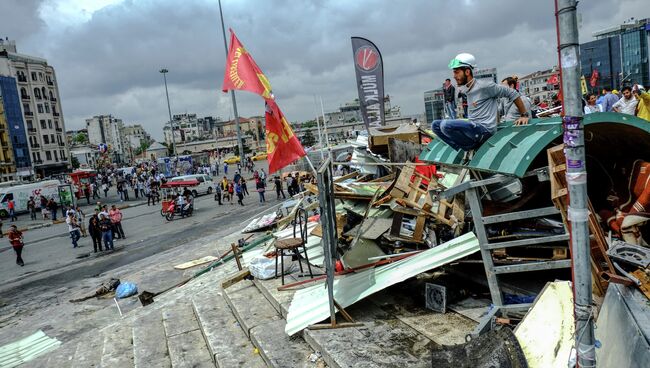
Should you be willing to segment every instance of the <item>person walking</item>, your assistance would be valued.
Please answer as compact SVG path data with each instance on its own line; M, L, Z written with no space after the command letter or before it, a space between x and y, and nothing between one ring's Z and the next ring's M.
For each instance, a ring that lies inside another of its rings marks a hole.
M58 205L54 199L55 198L50 198L50 199L47 204L47 208L49 209L51 217L52 222L56 221L56 217L57 213Z
M33 196L30 196L30 197L27 203L27 207L29 211L31 220L36 220L36 203Z
M76 220L74 212L68 212L67 219L66 217L66 222L68 225L70 236L72 240L73 249L78 247L78 240L80 239L81 235L79 228L80 227Z
M119 239L125 239L125 235L122 226L121 221L123 216L120 210L115 206L117 205L112 205L111 209L109 212L110 219L113 225L115 230L116 236Z
M8 238L12 247L16 254L16 264L22 267L24 266L24 261L22 258L22 252L24 245L22 232L18 230L16 225L11 225L8 234Z
M107 196L107 194L109 190L108 184L105 181L102 185L102 189L104 193L104 198L108 197Z
M89 185L84 183L82 187L82 190L85 197L88 205L90 204L90 190Z
M242 176L240 177L240 181L242 188L242 193L247 196L249 196L250 195L248 190L247 187L247 183L244 177Z
M232 205L232 198L233 200L235 190L234 189L234 184L231 180L228 184L227 190L229 203Z
M101 239L103 240L105 249L108 250L114 250L114 245L112 235L112 229L113 227L110 218L104 213L99 213L99 228L101 232Z
M92 239L93 243L94 252L97 253L98 249L101 251L103 250L102 245L102 233L100 227L98 213L99 215L99 210L95 210L95 214L90 217L88 224L88 231Z
M40 200L40 205L41 213L43 220L45 220L50 217L49 216L48 201L45 196L41 195Z
M226 162L224 162L224 175L227 175L228 173L228 163Z
M76 206L75 209L75 217L79 226L81 233L83 237L87 237L87 232L85 222L85 214L82 210L80 206Z
M220 182L216 182L214 186L215 193L214 198L215 201L218 201L218 203L221 207L222 203L222 185Z
M262 178L258 178L256 181L256 188L259 195L259 199L260 203L265 203L265 183L260 179Z
M234 190L238 198L238 204L241 204L239 205L244 206L243 199L243 192L241 184L238 181L234 186Z
M92 198L93 200L101 198L98 191L99 191L98 187L96 182L91 182L90 185L90 189L92 193Z
M277 200L280 200L280 195L282 195L282 198L285 199L287 199L283 190L282 182L279 177L280 176L275 176L274 179L274 188L276 192L277 196Z
M17 221L17 217L15 214L15 203L13 199L9 199L7 206L9 213L9 217L10 215L11 222Z

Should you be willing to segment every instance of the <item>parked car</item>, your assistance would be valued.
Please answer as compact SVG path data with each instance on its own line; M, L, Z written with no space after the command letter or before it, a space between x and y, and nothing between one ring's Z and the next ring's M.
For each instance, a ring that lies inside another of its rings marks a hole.
M205 194L212 194L214 184L211 176L203 174L196 174L194 175L187 175L174 177L169 180L173 182L178 181L187 181L196 180L200 183L197 187L193 187L191 190L194 197Z

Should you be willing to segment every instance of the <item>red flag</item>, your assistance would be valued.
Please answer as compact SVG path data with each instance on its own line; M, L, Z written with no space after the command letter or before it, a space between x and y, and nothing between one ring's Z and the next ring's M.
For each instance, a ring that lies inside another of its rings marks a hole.
M266 140L269 168L269 173L272 173L288 165L292 162L306 155L303 147L300 142L294 134L288 122L274 100L270 98L265 98L266 104L266 111L265 115L266 125Z
M596 85L599 77L599 73L597 69L594 69L590 78L590 84L593 89Z
M547 80L547 84L554 85L559 84L559 81L558 74L554 74Z
M230 28L231 37L229 51L227 57L224 79L222 89L224 93L232 89L239 90L245 90L259 95L266 99L272 97L270 83L256 63L237 38L233 31Z

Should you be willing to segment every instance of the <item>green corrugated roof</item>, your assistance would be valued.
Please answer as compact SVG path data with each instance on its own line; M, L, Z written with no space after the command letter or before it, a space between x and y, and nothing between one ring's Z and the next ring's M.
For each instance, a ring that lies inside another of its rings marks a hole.
M476 151L472 160L465 166L472 169L522 177L528 169L532 161L554 140L562 135L563 131L561 118L533 119L525 126L513 126L512 122L501 123L497 132L491 137ZM460 166L464 152L455 150L440 140L434 139L424 150L418 158L423 161L451 166ZM622 124L638 128L650 134L650 122L633 116L617 113L596 113L587 115L584 120L585 126L600 124Z

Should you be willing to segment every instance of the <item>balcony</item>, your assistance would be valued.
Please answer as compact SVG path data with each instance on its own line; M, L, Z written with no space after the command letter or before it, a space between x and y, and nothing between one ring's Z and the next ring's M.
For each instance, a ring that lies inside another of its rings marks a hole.
M57 101L57 98L56 97L52 97L51 96L50 101L55 102Z
M62 132L63 130L64 129L58 127L54 129L57 131L55 132Z
M40 144L36 143L34 143L30 145L32 146L30 147L35 148L40 148Z
M32 134L36 134L37 133L37 129L35 128L29 128L27 129L28 133Z
M43 161L41 160L35 160L33 161L35 165L38 165L43 164Z
M21 95L21 99L24 100L30 100L31 97L28 95Z
M29 111L25 111L25 116L33 116L33 112Z
M65 143L63 142L58 142L58 145L61 147L65 147Z
M53 81L49 80L47 81L47 85L53 86L54 85Z
M35 96L35 99L39 101L43 99L42 98L40 95L36 95L38 96Z
M53 116L58 117L61 115L57 112L53 112Z
M26 76L22 75L18 75L17 80L18 78L18 82L25 83L27 83L27 79Z

